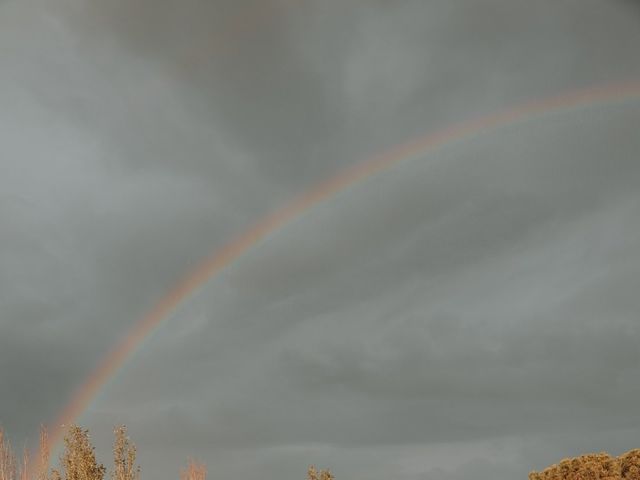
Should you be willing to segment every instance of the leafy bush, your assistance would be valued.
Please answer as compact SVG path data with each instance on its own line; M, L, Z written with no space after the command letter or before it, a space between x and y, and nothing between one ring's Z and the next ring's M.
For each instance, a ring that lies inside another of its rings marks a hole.
M613 457L604 452L587 454L569 459L563 459L559 464L554 464L540 472L531 471L528 476L530 480L640 480L640 448L626 452L618 457Z

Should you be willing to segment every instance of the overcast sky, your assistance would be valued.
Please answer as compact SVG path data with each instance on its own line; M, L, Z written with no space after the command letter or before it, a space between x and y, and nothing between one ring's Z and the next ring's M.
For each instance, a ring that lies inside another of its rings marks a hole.
M79 419L92 432L101 460L109 465L112 426L127 423L146 479L173 479L190 454L209 464L211 479L302 479L309 463L331 468L339 480L515 480L570 455L603 450L616 455L639 446L637 400L640 393L640 101L632 100L544 116L465 140L397 166L345 190L274 233L206 285L156 331ZM588 86L640 79L640 2L629 0L1 0L0 5L0 422L17 445L36 438L39 423L51 421L111 346L199 260L312 185L383 150L438 128L527 101Z

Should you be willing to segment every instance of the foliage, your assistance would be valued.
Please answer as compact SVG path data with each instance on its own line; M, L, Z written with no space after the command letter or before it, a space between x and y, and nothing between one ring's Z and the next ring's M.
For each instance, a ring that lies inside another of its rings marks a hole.
M22 461L19 463L15 455L11 444L4 434L4 430L0 429L0 480L28 480L28 467L29 459L28 452L25 447L23 452Z
M40 463L39 467L38 480L48 480L49 478L48 472L50 459L50 452L48 435L46 427L42 424L40 431L40 447L39 451L40 455Z
M311 465L308 469L307 474L307 480L334 480L335 478L329 470L324 470L317 471L315 466Z
M64 480L103 480L106 472L104 465L98 463L95 456L94 449L90 441L88 430L84 430L76 425L71 425L68 430L64 438L65 450L61 457L60 461L64 475Z
M122 425L114 429L114 433L115 439L113 448L114 460L114 468L112 475L112 480L139 480L140 472L140 466L135 466L136 454L136 447L131 442L127 434L126 426Z
M187 467L181 471L180 476L180 480L206 480L207 470L205 465L198 462L189 458Z
M18 467L16 464L16 460L10 442L5 437L4 432L0 429L0 480L16 480Z
M36 475L32 475L28 468L29 458L26 448L21 463L17 460L11 445L0 427L0 480L103 480L106 473L106 467L96 461L95 449L91 443L88 431L76 425L68 426L64 439L64 449L60 459L60 469L50 469L50 445L46 428L42 427L40 433L40 448ZM140 467L136 465L137 449L127 435L127 428L123 425L114 428L113 460L114 464L111 473L111 480L140 480ZM180 471L180 480L206 480L207 474L206 465L189 458L186 468ZM329 470L316 470L315 466L310 466L307 472L307 480L336 480ZM636 463L625 466L627 472L637 472ZM640 476L629 476L627 480L640 480ZM531 478L531 480L552 480L544 478Z
M592 453L569 459L563 459L559 464L554 464L542 471L529 473L529 480L640 480L640 450L636 449L627 452L617 457L613 457L606 453Z

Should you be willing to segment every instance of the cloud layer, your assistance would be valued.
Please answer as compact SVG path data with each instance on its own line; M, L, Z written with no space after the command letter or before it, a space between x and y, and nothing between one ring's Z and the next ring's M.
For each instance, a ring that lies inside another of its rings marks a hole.
M638 325L640 176L639 103L631 101L544 116L464 140L354 185L276 232L209 283L150 338L123 371L108 384L81 420L93 430L100 456L108 458L111 426L124 421L139 447L144 476L169 478L190 453L209 463L212 476L276 478L302 476L309 462L331 467L342 479L514 478L570 455L605 449L614 455L636 447L635 399L638 394ZM254 2L21 0L0 3L0 366L0 419L17 443L36 436L38 423L52 419L110 346L186 272L218 246L315 183L383 149L460 120L579 87L639 77L640 14L635 2L568 1L352 2Z

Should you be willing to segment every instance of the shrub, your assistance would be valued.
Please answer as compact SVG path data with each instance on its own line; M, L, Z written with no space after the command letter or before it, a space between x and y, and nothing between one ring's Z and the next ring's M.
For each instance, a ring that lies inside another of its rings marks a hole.
M563 460L557 464L554 464L540 472L533 471L529 473L529 480L640 480L640 450L636 449L625 453L615 458L604 452L587 454L577 457Z
M334 480L335 478L329 470L324 470L317 471L315 466L311 465L308 469L307 474L307 480Z

